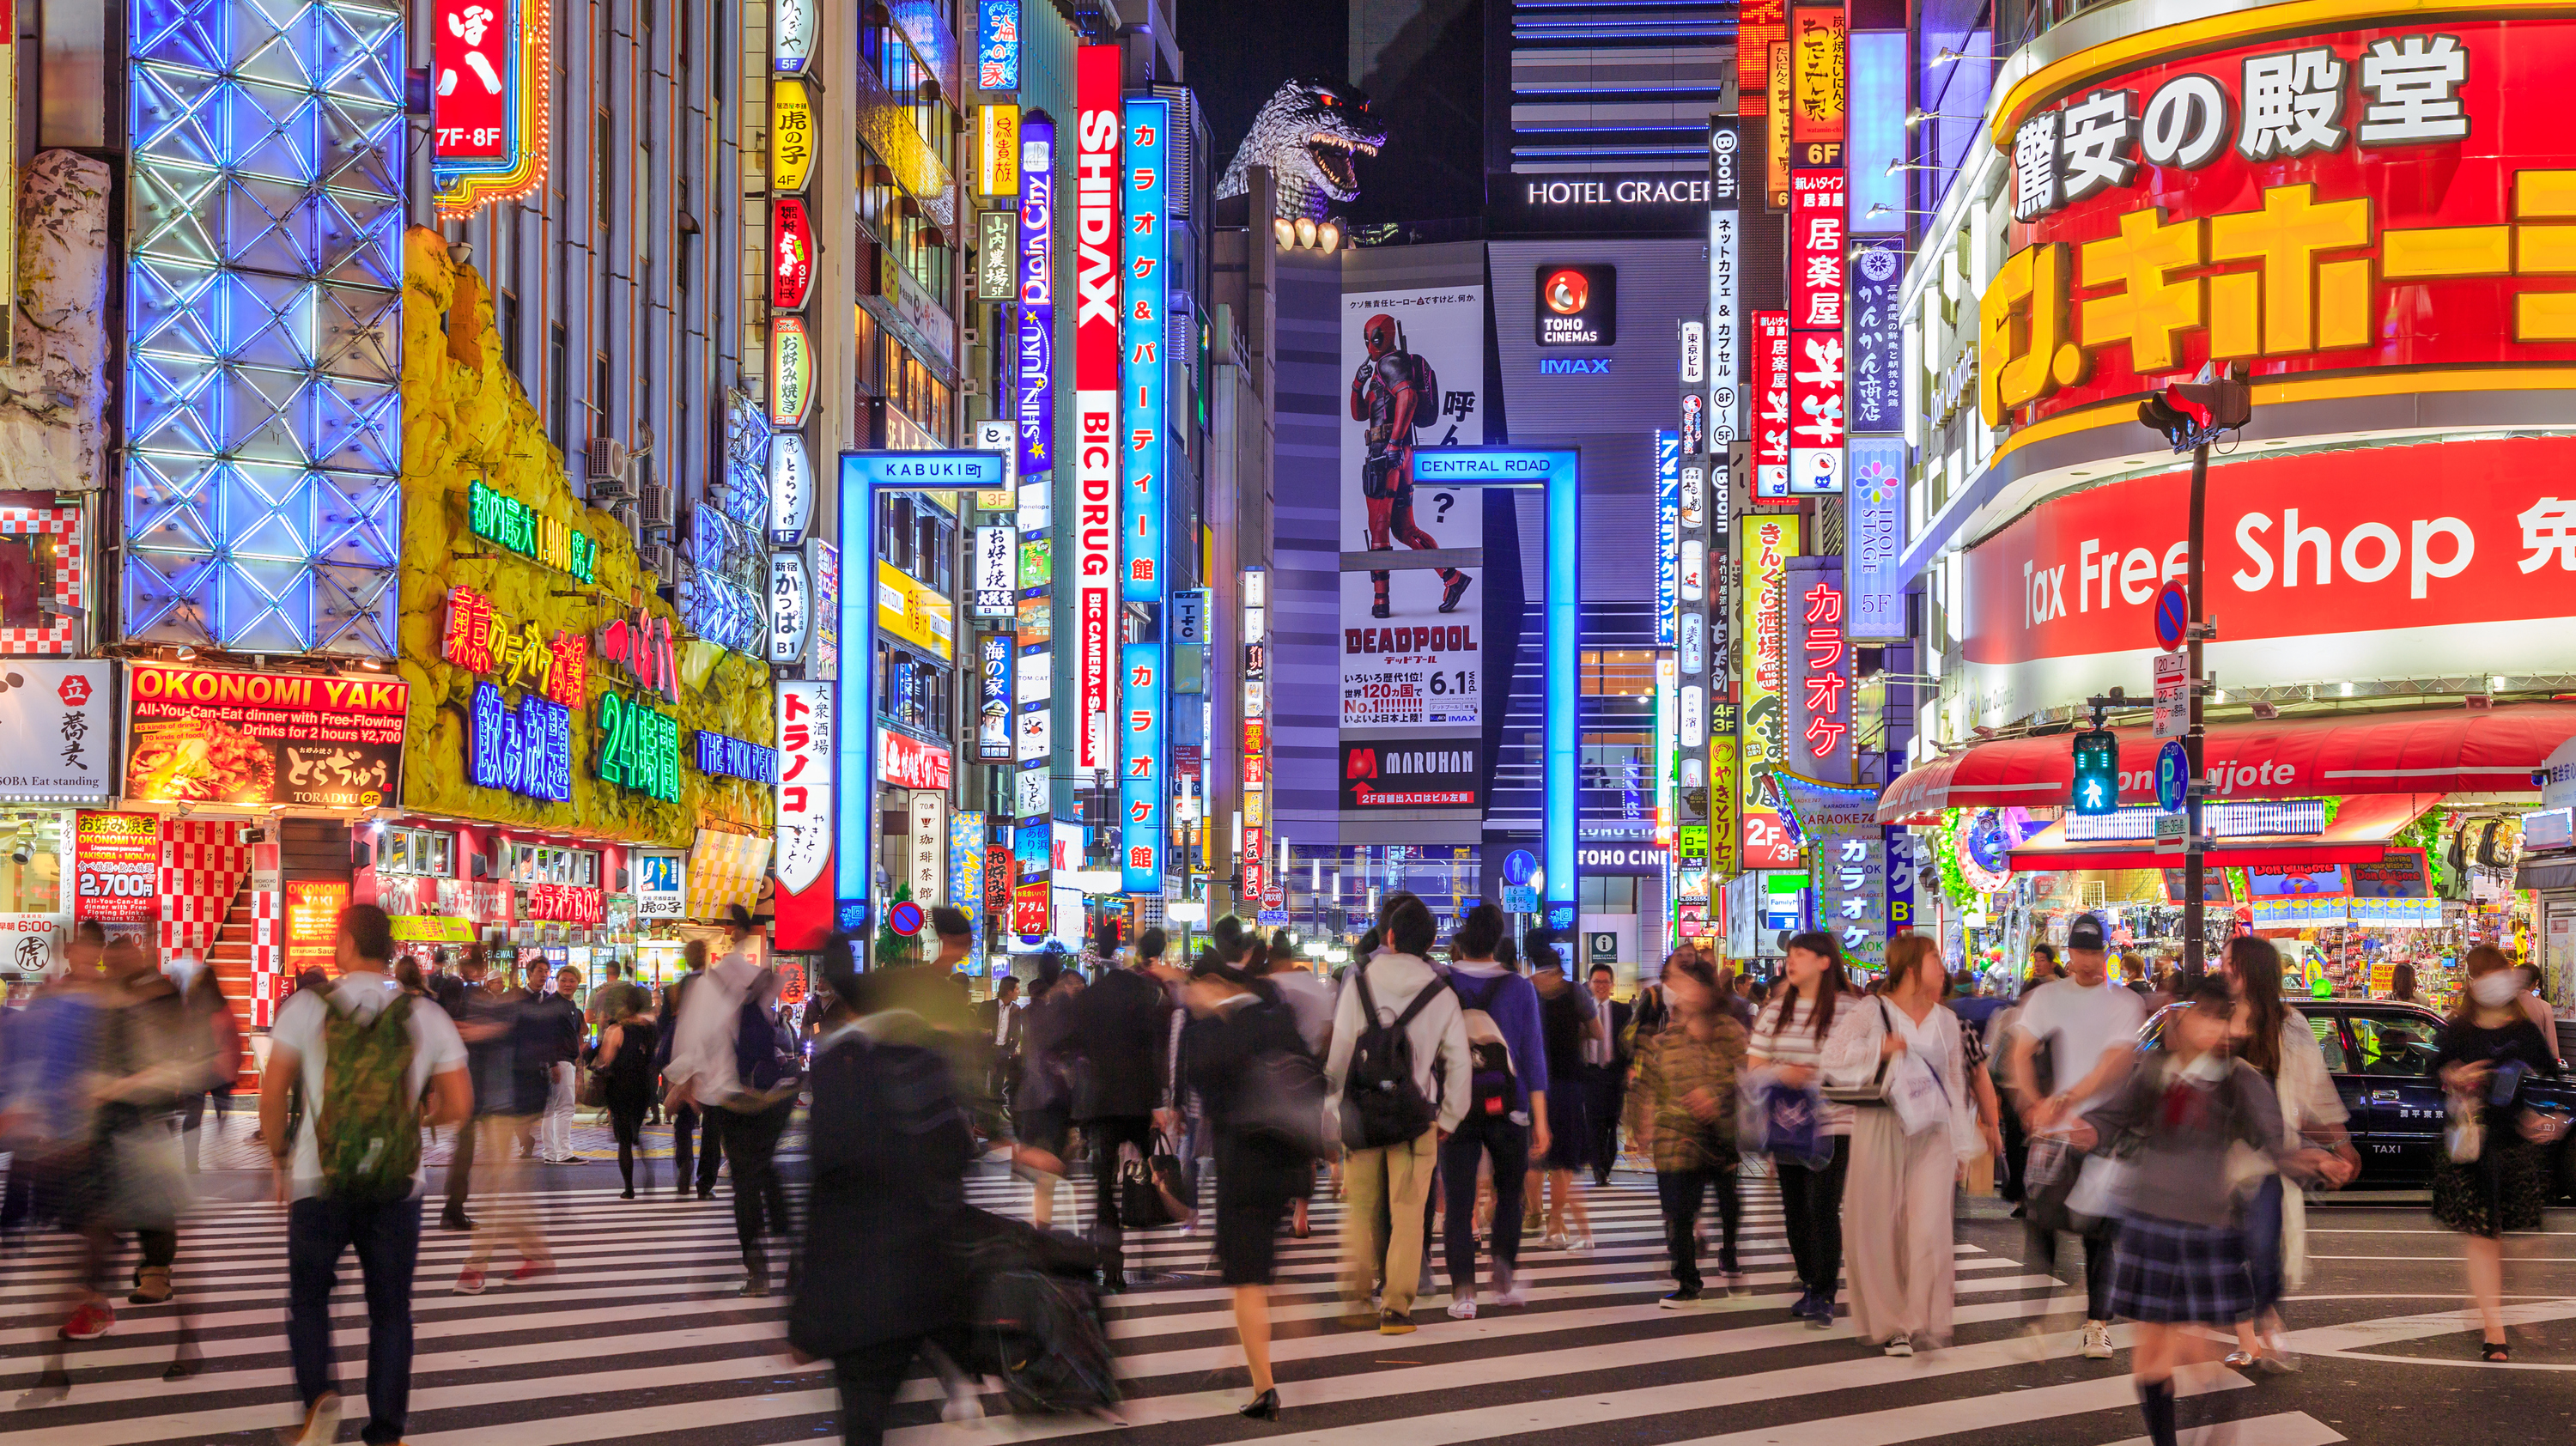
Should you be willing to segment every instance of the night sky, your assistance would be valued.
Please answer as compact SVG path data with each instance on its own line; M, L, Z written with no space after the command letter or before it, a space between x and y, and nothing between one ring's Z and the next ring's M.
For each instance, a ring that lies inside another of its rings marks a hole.
M1350 212L1355 223L1478 216L1483 206L1482 145L1483 6L1478 0L1442 23L1422 22L1404 36L1394 73L1372 89L1372 111L1391 132L1385 153L1360 162L1361 196ZM1287 77L1313 74L1349 84L1349 0L1179 0L1179 24L1185 82L1205 106L1211 141L1210 179L1222 175L1259 109Z

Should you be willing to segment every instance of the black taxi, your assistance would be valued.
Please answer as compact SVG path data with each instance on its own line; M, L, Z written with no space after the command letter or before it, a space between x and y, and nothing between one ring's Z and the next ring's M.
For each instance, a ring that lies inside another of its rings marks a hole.
M2421 1006L2385 1000L2352 999L2287 1001L2314 1029L2327 1069L2349 1115L2348 1128L2361 1161L2361 1173L2347 1190L2407 1190L2428 1188L2446 1124L2444 1090L2431 1069L2442 1045L2445 1017ZM2555 1197L2576 1200L2576 1131L2552 1145L2550 1177ZM2525 1096L2532 1104L2576 1115L2576 1083L2563 1077L2531 1081ZM2174 1005L2149 1018L2140 1033L2141 1048L2154 1046Z

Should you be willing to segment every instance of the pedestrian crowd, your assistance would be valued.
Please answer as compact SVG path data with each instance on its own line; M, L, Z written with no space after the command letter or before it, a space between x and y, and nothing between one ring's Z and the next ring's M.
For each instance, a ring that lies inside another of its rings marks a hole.
M784 1292L790 1348L832 1366L846 1441L876 1442L916 1361L942 1381L949 1420L975 1415L987 1375L1022 1409L1108 1409L1117 1399L1100 1301L1150 1281L1140 1232L1202 1234L1234 1310L1255 1420L1288 1409L1272 1368L1270 1306L1283 1237L1308 1237L1314 1201L1339 1198L1342 1319L1346 1328L1409 1335L1445 1273L1448 1318L1527 1306L1526 1252L1590 1253L1589 1195L1624 1157L1651 1168L1678 1312L1750 1293L1739 1248L1747 1183L1775 1192L1798 1289L1788 1317L1904 1357L1951 1344L1959 1193L1986 1170L2024 1223L2031 1269L2084 1282L2078 1355L2110 1360L2121 1321L2150 1442L2177 1441L2176 1376L2232 1337L2231 1367L2296 1370L2282 1303L2304 1278L2305 1199L2353 1180L2359 1165L2316 1026L2286 999L2281 955L2261 937L2235 937L2206 976L2157 980L2113 963L2101 920L2080 915L2012 1000L1962 990L1927 937L1897 936L1868 983L1829 931L1789 937L1775 977L1751 982L1688 942L1627 999L1607 966L1575 978L1546 935L1514 940L1499 908L1470 908L1445 941L1422 899L1395 892L1336 978L1280 938L1220 918L1186 959L1162 929L1102 933L1079 960L1049 949L977 1007L961 974L973 928L957 909L930 911L935 953L862 956L834 935L800 1009L747 911L660 996L617 975L583 993L577 970L492 971L481 951L399 965L387 916L369 904L343 910L330 979L311 970L278 1009L258 1078L257 1128L287 1220L287 1312L300 1446L327 1446L341 1424L329 1300L343 1256L357 1256L368 1325L364 1442L399 1443L408 1418L414 1282L430 1185L425 1140L451 1140L437 1223L471 1238L451 1291L534 1282L555 1269L529 1165L571 1159L574 1109L588 1103L609 1119L626 1200L657 1187L644 1126L668 1118L674 1197L706 1200L727 1175L745 1297ZM190 959L160 969L148 950L83 923L62 970L23 1010L0 1012L0 1138L11 1158L0 1229L52 1222L81 1242L61 1340L90 1340L114 1328L113 1278L131 1251L128 1304L170 1303L201 1129L221 1129L244 1043L212 972ZM2525 1094L2561 1066L2507 955L2481 947L2430 1066L2452 1101L2431 1195L2435 1220L2460 1235L2486 1361L2506 1361L2501 1236L2538 1228L2560 1119ZM990 1155L1031 1187L1030 1225L974 1209L963 1182ZM799 1222L776 1157L800 1101L808 1106L809 1187ZM184 1315L173 1375L195 1367Z

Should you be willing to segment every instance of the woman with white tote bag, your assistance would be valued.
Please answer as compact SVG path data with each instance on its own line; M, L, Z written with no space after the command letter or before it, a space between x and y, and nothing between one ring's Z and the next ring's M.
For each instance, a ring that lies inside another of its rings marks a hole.
M1983 1055L1942 1001L1947 979L1933 940L1908 934L1888 942L1885 992L1843 1013L1823 1051L1823 1074L1837 1086L1880 1080L1882 1102L1856 1108L1846 1200L1846 1237L1853 1324L1858 1335L1899 1357L1949 1344L1955 1269L1953 1221L1956 1187L1967 1163L1983 1152L2000 1153L2000 1136L1971 1081Z

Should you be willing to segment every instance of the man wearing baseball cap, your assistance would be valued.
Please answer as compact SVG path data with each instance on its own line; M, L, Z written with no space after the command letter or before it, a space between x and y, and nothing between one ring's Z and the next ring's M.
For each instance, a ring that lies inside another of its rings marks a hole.
M2107 933L2098 915L2078 915L2068 926L2064 978L2045 983L2028 993L2011 1029L2008 1077L2031 1142L2025 1223L2031 1250L2024 1263L2054 1274L2059 1231L2077 1232L2084 1242L2087 1309L2081 1349L2087 1359L2110 1359L2109 1318L2111 1248L2117 1220L2076 1218L2065 1207L2086 1158L2064 1148L2063 1138L2074 1120L2109 1097L2131 1068L2145 1011L2138 994L2107 983Z

